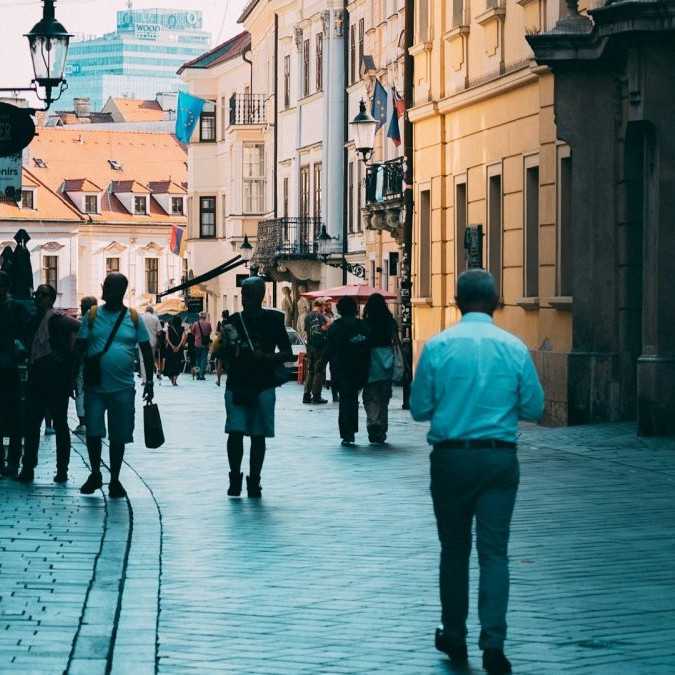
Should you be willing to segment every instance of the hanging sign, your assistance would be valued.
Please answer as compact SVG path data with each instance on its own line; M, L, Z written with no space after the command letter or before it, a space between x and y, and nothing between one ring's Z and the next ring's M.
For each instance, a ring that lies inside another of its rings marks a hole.
M18 153L10 156L0 157L0 201L10 201L17 202L21 199L22 185L22 153Z
M483 225L469 225L465 231L464 246L467 269L483 268Z
M18 107L4 102L0 102L0 157L4 157L15 154L19 152L29 145L35 135L35 125L28 109Z

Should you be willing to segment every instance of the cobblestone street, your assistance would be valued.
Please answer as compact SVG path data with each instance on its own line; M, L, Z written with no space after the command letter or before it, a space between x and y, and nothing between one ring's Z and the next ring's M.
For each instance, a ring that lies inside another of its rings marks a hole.
M139 414L136 444L129 449L122 479L129 492L129 503L80 496L77 490L87 471L81 458L74 452L68 488L52 486L54 438L46 438L35 485L27 488L4 478L0 484L0 673L93 673L167 673L451 673L447 660L433 649L433 632L439 620L437 585L438 544L428 488L428 451L424 439L426 426L413 423L398 401L392 402L391 448L371 450L362 432L358 449L339 447L336 406L303 407L301 389L292 383L279 390L276 439L271 442L263 474L263 500L228 499L222 388L184 378L177 388L164 384L156 390L168 442L158 451L145 450ZM522 480L511 539L512 585L508 650L516 673L663 674L675 671L675 510L675 442L637 439L632 424L560 429L523 426L520 452ZM478 674L480 660L474 583L469 636L472 665Z

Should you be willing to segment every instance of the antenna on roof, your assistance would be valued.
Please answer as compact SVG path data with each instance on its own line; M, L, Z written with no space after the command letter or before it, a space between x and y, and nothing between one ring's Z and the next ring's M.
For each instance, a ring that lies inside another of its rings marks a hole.
M133 10L133 0L127 0L127 9L129 10Z

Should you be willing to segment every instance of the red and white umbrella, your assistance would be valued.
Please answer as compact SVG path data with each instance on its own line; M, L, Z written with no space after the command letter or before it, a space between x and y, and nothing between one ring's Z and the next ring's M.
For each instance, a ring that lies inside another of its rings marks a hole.
M313 299L330 298L335 301L345 297L351 297L358 303L365 303L372 294L380 294L387 300L397 300L398 296L385 290L376 288L363 284L349 284L347 285L328 289L324 289L303 293L302 296Z

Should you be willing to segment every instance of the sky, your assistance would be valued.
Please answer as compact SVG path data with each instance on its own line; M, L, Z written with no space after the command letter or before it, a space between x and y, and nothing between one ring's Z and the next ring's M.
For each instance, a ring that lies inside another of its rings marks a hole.
M42 16L42 0L0 0L0 87L28 86L33 76L27 41L24 36ZM241 31L241 27L236 22L247 0L133 0L134 8L142 9L153 8L173 8L185 10L195 9L203 12L205 30L212 33L212 46ZM71 34L98 35L113 31L116 24L116 12L127 7L127 0L56 0L56 16Z

